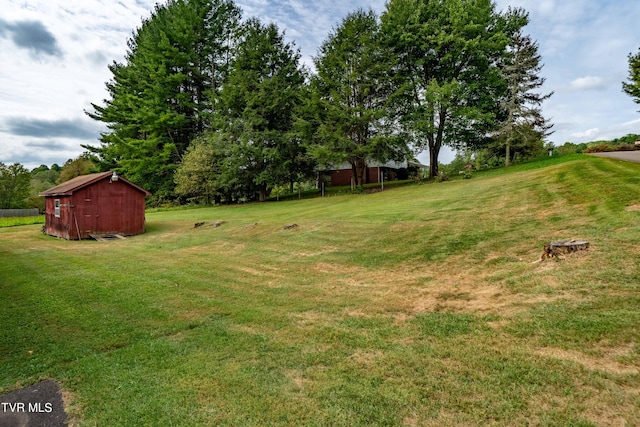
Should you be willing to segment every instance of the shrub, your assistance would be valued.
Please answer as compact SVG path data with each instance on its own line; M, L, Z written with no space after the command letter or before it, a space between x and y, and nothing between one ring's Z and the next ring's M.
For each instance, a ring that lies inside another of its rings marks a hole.
M631 144L623 143L618 145L614 148L619 151L634 151L636 150L636 146L633 144Z
M608 152L615 151L616 149L612 146L608 144L599 144L591 146L590 146L583 150L583 153L589 153Z
M585 143L581 143L580 145L579 143L576 149L576 153L583 153L588 147L589 146Z

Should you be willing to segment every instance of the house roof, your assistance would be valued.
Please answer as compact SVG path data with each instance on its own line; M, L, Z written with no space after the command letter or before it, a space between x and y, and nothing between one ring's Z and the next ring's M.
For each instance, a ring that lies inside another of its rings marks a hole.
M104 179L111 178L115 174L111 171L103 172L79 176L49 189L39 194L39 196L49 197L54 196L65 196L72 195L74 191L78 190ZM149 196L151 193L131 182L119 176L117 180L125 183Z
M430 167L427 165L423 165L416 161L402 161L400 162L391 160L384 163L370 160L366 162L367 167L382 167L398 169L403 168L412 167L416 167L420 169L427 169ZM345 161L344 163L332 165L330 164L325 165L318 169L322 171L333 170L351 170L351 164Z

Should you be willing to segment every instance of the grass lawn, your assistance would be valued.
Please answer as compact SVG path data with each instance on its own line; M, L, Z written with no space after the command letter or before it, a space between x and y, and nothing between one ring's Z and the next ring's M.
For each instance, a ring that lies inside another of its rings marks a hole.
M37 215L39 216L21 217L0 217L0 228L6 227L10 227L23 225L40 224L45 224L45 215Z
M52 377L63 386L74 426L284 426L613 425L640 425L640 165L576 154L474 175L474 179L400 187L379 193L220 207L148 212L148 233L113 242L69 242L42 235L39 224L0 229L0 393ZM545 242L571 238L589 239L592 248L561 259L538 262ZM221 227L193 227L197 221L227 221ZM291 222L299 227L283 230Z

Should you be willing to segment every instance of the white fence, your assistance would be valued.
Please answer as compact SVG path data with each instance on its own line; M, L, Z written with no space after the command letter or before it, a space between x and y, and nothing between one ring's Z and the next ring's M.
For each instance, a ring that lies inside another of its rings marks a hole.
M39 215L39 211L36 207L32 209L0 209L0 218L5 217L22 217L37 216Z

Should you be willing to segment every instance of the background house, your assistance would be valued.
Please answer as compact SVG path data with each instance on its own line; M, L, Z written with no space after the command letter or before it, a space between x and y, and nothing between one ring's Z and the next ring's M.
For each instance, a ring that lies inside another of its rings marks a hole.
M429 167L420 163L415 161L405 161L401 162L391 161L385 163L379 162L371 161L367 162L366 183L378 183L384 180L384 182L398 180L404 180L416 173L420 173L425 169ZM352 185L352 181L354 177L351 165L347 163L334 166L327 166L321 169L318 173L318 182L325 182L327 186L343 186Z
M66 239L74 240L88 238L92 235L109 234L134 235L145 232L145 197L150 195L149 192L112 172L99 173L80 176L40 193L45 199L45 232L50 235Z

